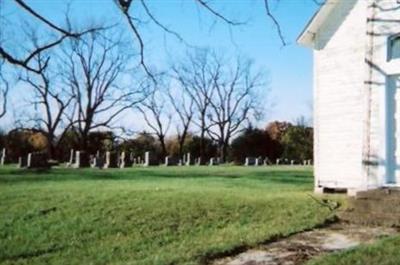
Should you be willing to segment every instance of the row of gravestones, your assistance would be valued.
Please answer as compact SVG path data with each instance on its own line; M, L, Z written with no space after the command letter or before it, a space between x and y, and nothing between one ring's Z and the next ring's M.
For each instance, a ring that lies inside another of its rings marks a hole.
M313 164L311 159L300 161L296 160L282 159L277 159L276 161L276 165L302 165L306 166L307 165L309 166Z
M203 161L200 157L193 160L192 161L191 156L189 152L188 154L184 155L183 159L176 158L172 157L169 156L165 157L164 165L167 166L186 166L195 165L199 166L202 165L206 165L213 166L221 164L221 162L220 158L212 158L211 157L209 161Z
M48 161L48 157L46 153L39 152L35 152L33 153L28 153L28 155L19 157L18 162L18 167L21 168L49 168L51 167Z
M105 156L101 156L99 152L94 156L90 156L84 152L71 150L69 162L67 164L68 167L77 168L85 167L110 168L123 168L137 165L148 166L160 164L154 159L152 159L150 152L146 152L143 160L141 157L135 157L131 153L128 157L125 152L118 153L106 151ZM190 153L187 153L181 160L170 156L165 157L164 166L175 166L206 165L213 166L221 164L220 158L211 158L208 162L204 163L201 158L197 158L192 161ZM35 152L37 153L30 153L24 157L19 157L19 161L18 166L21 168L46 168L50 167L46 153ZM252 166L271 165L272 163L268 158L254 157L247 157L245 160L245 166ZM301 164L294 160L282 159L276 159L276 165L289 165ZM6 161L6 150L4 147L0 153L0 164L3 165ZM305 165L312 165L312 160L304 160L302 164Z
M273 164L272 161L267 158L263 159L262 157L246 157L244 166L252 166L271 165ZM276 165L298 165L302 164L303 165L312 165L312 160L304 160L301 164L300 162L295 160L281 159L276 159Z
M124 168L129 166L141 164L144 165L151 165L150 157L148 153L145 154L145 160L142 160L141 157L134 158L131 153L128 157L125 152L118 153L106 151L104 155L100 155L99 151L96 155L89 155L85 152L81 151L77 151L71 150L70 154L70 158L67 163L67 167L76 168L89 167L96 168Z
M139 156L140 157L134 157L133 154L126 155L125 151L120 153L106 151L104 155L100 155L98 152L95 156L89 156L84 152L71 150L69 162L67 163L67 167L76 168L86 167L99 168L122 168L140 165L141 166L147 166L158 165L158 161L151 156L150 152L146 152L143 159Z
M18 159L18 167L21 168L49 168L51 167L47 154L43 152L32 152L25 156L20 156ZM3 165L9 162L7 159L6 149L4 148L3 148L0 153L0 165Z
M108 151L102 156L98 153L94 156L89 156L84 152L71 150L70 154L70 158L67 163L67 167L76 168L86 167L99 168L122 168L140 165L146 167L160 164L157 160L152 157L150 152L145 152L144 158L138 157L134 157L132 153L127 156L125 152L117 153ZM164 164L166 166L176 166L205 165L207 164L211 166L218 165L221 163L219 158L211 158L208 163L203 163L200 157L194 160L191 159L191 154L187 153L182 159L178 159L170 156L165 157Z

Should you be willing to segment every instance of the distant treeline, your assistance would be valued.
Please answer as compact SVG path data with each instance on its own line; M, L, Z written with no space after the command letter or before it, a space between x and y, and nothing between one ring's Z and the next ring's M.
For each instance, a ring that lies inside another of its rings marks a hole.
M15 163L19 157L31 152L47 152L53 154L52 158L61 161L68 161L71 149L83 150L91 154L102 153L106 151L123 151L132 153L136 156L143 156L145 152L149 151L161 161L165 158L158 138L147 132L143 132L132 138L124 139L118 137L111 131L90 132L85 149L81 145L77 133L71 130L63 134L62 139L59 139L57 146L49 145L43 132L35 129L15 129L0 135L0 146L6 148L8 160ZM274 121L268 124L265 129L249 127L244 130L229 144L227 161L242 164L246 157L263 157L274 161L279 158L284 158L301 162L308 159L312 159L313 149L313 129L303 125L295 125L285 122ZM201 139L198 135L188 133L181 149L178 136L170 136L165 141L168 156L180 158L186 153L191 153L192 157L201 157L206 160L212 157L219 157L218 143L209 138L205 138L203 145L204 150L200 153ZM51 152L48 148L54 148Z

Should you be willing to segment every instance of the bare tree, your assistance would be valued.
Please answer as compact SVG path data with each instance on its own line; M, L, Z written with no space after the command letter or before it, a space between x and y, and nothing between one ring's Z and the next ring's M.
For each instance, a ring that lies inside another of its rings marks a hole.
M162 155L164 158L167 154L167 150L165 140L168 132L170 128L172 119L172 115L169 110L168 101L166 98L165 92L160 89L156 87L157 88L153 88L151 95L137 106L137 108L142 115L146 123L151 130L153 134L155 134L160 143L161 147ZM161 82L157 82L153 85L159 85Z
M150 72L145 61L145 44L141 33L138 27L139 19L131 15L129 11L133 9L134 4L132 0L114 0L119 7L123 15L126 19L131 30L132 30L134 37L138 43L140 54L140 63L147 73L155 80L153 76ZM147 16L150 21L167 33L178 39L179 41L184 42L184 40L180 34L166 26L165 24L159 21L153 13L148 5L145 0L139 0L138 3L143 8L144 12ZM233 19L229 19L227 16L213 8L208 1L200 0L192 0L197 4L204 10L213 15L217 19L225 23L229 26L236 26L244 24L243 22L236 21Z
M124 48L122 40L118 38L114 32L93 32L84 36L78 41L70 40L64 50L66 67L64 77L71 90L74 97L74 114L70 118L74 128L79 133L80 143L83 150L87 150L89 133L94 130L107 128L110 129L114 128L112 122L125 111L131 108L143 99L145 95L145 90L143 86L133 80L134 76L129 76L129 83L121 79L126 73L131 58L126 52L122 52ZM108 37L113 33L113 38Z
M10 84L8 80L5 76L6 61L2 58L0 56L0 119L6 115L7 111L8 95L10 87ZM4 42L6 38L6 35L5 30L0 30L0 43ZM0 27L2 28L5 26L6 22L5 18L3 18L3 16L0 11ZM0 10L4 4L0 2Z
M182 157L183 155L183 149L186 139L188 135L191 123L195 113L194 98L189 94L188 94L187 90L181 90L181 89L173 91L170 89L168 92L168 96L170 100L171 104L178 119L175 120L179 147L179 156Z
M29 14L34 18L38 20L54 33L57 33L53 40L51 40L46 43L38 45L27 52L22 58L18 58L16 54L7 50L4 46L0 44L0 57L9 63L25 69L34 73L40 74L43 70L47 67L49 58L43 62L40 68L33 66L32 63L35 56L46 51L51 49L57 46L66 40L70 38L74 39L78 39L86 34L103 29L100 27L89 27L81 31L73 31L70 26L64 28L55 24L45 17L40 14L32 8L22 0L13 0L20 8L20 9Z
M49 66L45 68L37 75L31 75L29 71L19 78L21 80L29 85L34 90L35 97L31 103L36 106L39 106L39 115L32 118L38 127L37 129L45 135L48 143L48 149L47 151L50 158L56 158L56 151L65 134L72 124L66 119L67 115L67 111L74 99L74 95L62 84L61 84L57 78L58 73L53 69L57 69L57 65L49 61L42 53L38 53L33 60L38 68L42 68L44 63L47 63ZM32 35L32 41L36 43L36 38Z
M0 45L0 56L11 64L24 68L35 73L40 73L47 65L45 62L41 68L36 68L31 65L31 61L36 54L53 48L68 39L79 39L84 35L102 28L95 27L91 27L81 31L75 31L70 28L57 25L48 18L42 15L23 0L14 0L14 3L22 10L38 21L47 28L58 35L53 40L27 52L21 59L14 53L8 50L2 45ZM133 9L141 7L148 19L165 32L184 42L184 39L175 31L167 26L156 17L150 7L145 0L134 1L132 0L109 0L115 2L120 9L122 14L126 19L136 41L140 54L140 63L148 75L153 78L145 61L145 43L138 26L142 21L131 14ZM197 0L193 0L200 8L214 17L216 21L220 21L229 27L236 26L246 24L242 21L237 21L228 17L224 12L220 12L213 6L211 1ZM270 4L274 0L260 0L264 7L266 15L275 25L277 32L283 46L287 45L280 23L271 10ZM309 0L318 5L324 4L325 0Z
M187 58L177 65L172 67L174 76L182 88L190 97L194 104L196 112L192 119L194 125L198 128L200 136L200 153L201 159L204 159L205 151L205 139L209 125L207 122L207 114L209 110L211 102L211 99L215 90L215 81L218 77L221 67L218 60L216 60L216 56L206 49L203 49L187 55Z
M252 63L249 61L245 61L238 58L234 68L226 67L220 72L215 80L215 92L210 101L210 110L207 115L209 120L208 135L218 142L220 158L225 162L230 141L240 130L246 121L250 121L251 119L260 117L262 108L260 106L260 96L257 89L264 88L260 73L254 73L252 69ZM233 65L225 61L224 65Z
M6 115L7 111L7 99L9 91L10 86L8 81L7 80L4 75L4 71L3 69L4 65L4 61L0 61L0 119Z

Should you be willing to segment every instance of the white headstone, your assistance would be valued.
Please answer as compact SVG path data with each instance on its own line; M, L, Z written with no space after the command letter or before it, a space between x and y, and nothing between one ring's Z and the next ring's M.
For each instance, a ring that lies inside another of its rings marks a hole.
M30 168L32 164L32 153L28 153L27 160L27 167Z
M145 158L143 166L147 167L150 166L150 152L145 152Z
M91 157L90 166L91 168L95 168L96 166L97 160L96 156L92 156L94 157Z
M21 157L19 157L18 162L18 168L23 168L27 167L27 157L25 156Z
M104 167L105 169L109 168L110 164L110 151L106 151L105 156L105 160Z
M245 162L245 166L253 166L257 165L257 158L251 157L246 157Z
M73 165L74 168L80 168L80 151L76 151L75 163Z
M125 166L125 158L126 160L125 156L125 152L123 151L120 156L119 159L119 168L124 168Z
M5 164L6 156L6 150L7 149L3 148L0 155L0 165L4 165Z
M210 158L209 166L214 166L219 164L218 158Z
M70 159L69 162L71 166L74 162L74 158L75 152L72 148L70 151Z
M185 164L186 166L190 166L191 164L191 154L189 153L188 152L186 156L186 160Z

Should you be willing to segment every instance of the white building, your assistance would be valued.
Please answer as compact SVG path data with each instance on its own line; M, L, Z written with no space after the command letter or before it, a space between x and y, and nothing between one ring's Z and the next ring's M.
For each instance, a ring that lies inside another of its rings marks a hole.
M358 191L388 186L400 186L400 0L327 0L310 22L299 38L298 43L313 49L314 61L314 75L315 179L316 192L341 189L353 194Z

